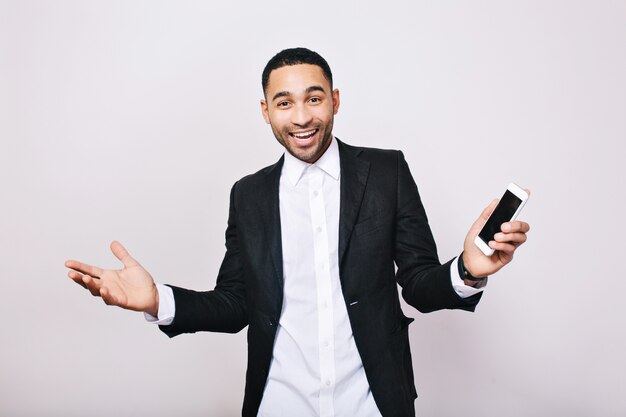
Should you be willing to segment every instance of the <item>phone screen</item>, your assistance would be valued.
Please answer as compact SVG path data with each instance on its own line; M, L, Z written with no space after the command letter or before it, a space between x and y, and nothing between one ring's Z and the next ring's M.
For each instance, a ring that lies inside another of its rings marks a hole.
M510 221L522 202L522 200L517 197L511 192L507 190L501 199L488 220L480 232L479 237L486 243L494 239L495 234L501 231L501 225L506 222Z

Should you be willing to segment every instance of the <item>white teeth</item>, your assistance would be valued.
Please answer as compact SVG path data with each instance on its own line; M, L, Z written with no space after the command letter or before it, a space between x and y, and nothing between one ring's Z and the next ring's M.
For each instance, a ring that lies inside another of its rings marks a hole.
M310 131L304 132L292 133L292 137L293 136L298 139L307 139L311 137L315 134L317 130L315 129Z

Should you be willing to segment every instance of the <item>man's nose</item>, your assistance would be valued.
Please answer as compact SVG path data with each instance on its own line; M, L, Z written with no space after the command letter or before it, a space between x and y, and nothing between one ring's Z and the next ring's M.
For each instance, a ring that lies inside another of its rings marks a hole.
M311 121L313 117L308 108L304 105L298 105L294 107L292 114L291 122L295 125L304 127L308 125Z

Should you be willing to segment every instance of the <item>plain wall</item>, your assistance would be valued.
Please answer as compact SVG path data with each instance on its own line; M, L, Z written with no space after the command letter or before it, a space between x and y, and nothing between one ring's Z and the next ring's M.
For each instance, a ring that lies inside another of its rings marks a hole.
M260 74L269 57L284 48L303 45L321 53L330 63L343 99L333 132L349 144L403 149L420 190L443 262L459 254L466 231L482 210L512 180L533 190L521 218L532 224L528 243L519 250L513 263L492 278L476 313L446 311L423 315L408 306L405 314L417 318L410 332L420 416L626 416L626 328L624 316L624 210L626 111L626 3L622 1L452 1L318 2L83 1L0 0L0 383L0 416L95 416L228 416L240 414L246 364L245 333L183 335L171 340L137 314L106 306L68 279L62 262L69 257L112 269L120 267L107 246L118 238L158 281L200 290L212 288L223 253L229 189L238 178L276 161L283 151L260 115Z

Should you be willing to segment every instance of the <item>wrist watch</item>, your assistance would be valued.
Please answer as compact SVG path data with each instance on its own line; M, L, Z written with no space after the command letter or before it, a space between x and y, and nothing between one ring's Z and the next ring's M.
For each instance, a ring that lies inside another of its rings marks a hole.
M458 259L458 264L459 274L462 279L467 280L474 282L480 282L484 281L488 278L487 276L478 278L473 276L469 272L466 268L463 261L463 253L465 252L462 252Z

